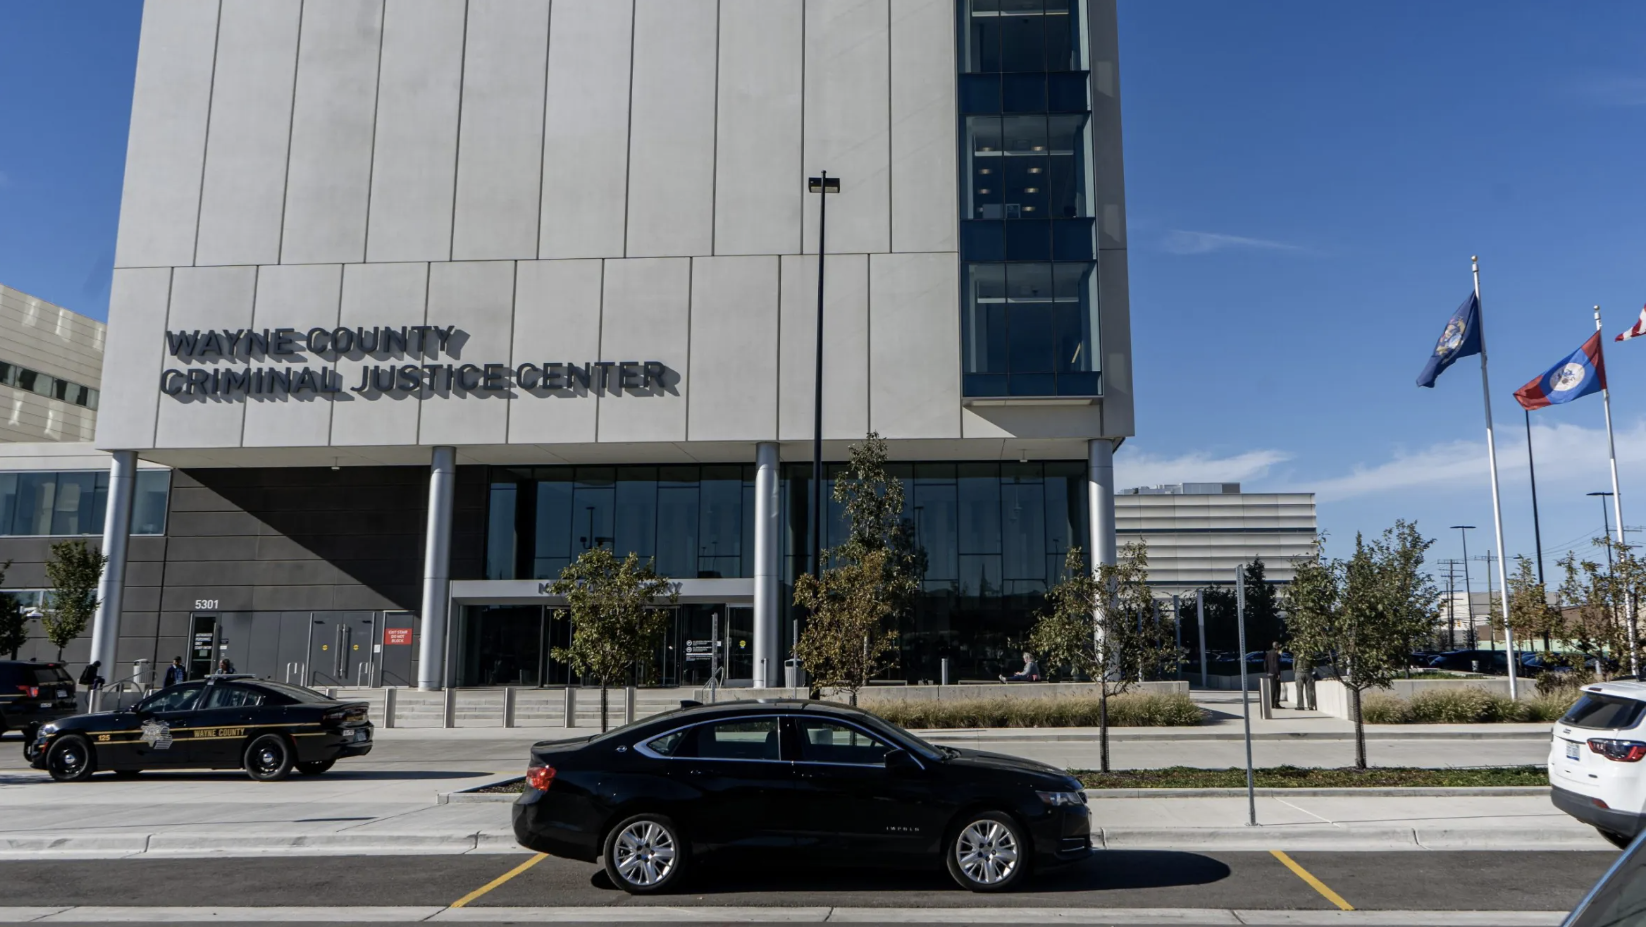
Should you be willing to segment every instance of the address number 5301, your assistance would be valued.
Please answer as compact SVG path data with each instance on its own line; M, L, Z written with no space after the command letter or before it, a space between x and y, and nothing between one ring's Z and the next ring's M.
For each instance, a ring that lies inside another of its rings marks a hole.
M194 603L194 609L199 610L215 610L219 608L219 599L197 599Z

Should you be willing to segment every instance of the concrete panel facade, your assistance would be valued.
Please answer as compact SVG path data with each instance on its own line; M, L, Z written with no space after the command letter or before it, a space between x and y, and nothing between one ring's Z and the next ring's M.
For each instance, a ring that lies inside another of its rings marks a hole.
M549 17L549 0L470 0L468 6L452 246L452 259L530 259L537 255Z
M279 262L291 111L302 0L224 0L218 27L218 63L212 85L209 132L206 143L204 177L200 193L199 236L193 262L201 265L262 264Z
M819 196L806 193L806 178L826 168L844 184L829 200L823 424L833 458L872 427L892 441L896 458L995 459L1012 451L1050 458L1083 458L1086 438L1132 434L1131 367L1113 0L1091 0L1091 41L1101 257L1099 326L1104 398L1084 406L969 402L960 392L954 3L943 0L221 0L155 0L145 9L108 362L118 380L98 442L178 466L426 462L429 443L456 443L463 461L752 461L754 441L776 438L790 459L812 435ZM460 357L377 350L261 358L168 357L165 331L454 326ZM160 396L162 371L296 365L334 371L327 396ZM625 363L664 364L664 384L624 390L519 386L519 365ZM496 390L372 388L369 372L445 362L506 365L506 386Z
M0 442L90 442L95 431L100 397L82 397L77 387L100 391L106 331L106 325L20 291L0 285L0 362L17 371L30 371L35 375L28 384L15 374L0 375ZM162 284L170 271L158 271ZM69 384L60 396L58 382ZM152 404L147 424L152 434Z

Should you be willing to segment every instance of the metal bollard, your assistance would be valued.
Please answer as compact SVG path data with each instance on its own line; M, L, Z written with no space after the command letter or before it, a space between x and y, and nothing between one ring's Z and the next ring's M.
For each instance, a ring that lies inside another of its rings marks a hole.
M625 695L625 724L632 724L635 720L636 687L631 685L626 688Z
M951 684L951 676L950 671L951 665L949 656L941 658L941 667L940 684L946 686Z
M395 728L395 719L398 687L390 687L385 690L385 703L383 719L384 728Z
M569 729L576 727L576 689L570 685L565 688L564 704L564 719L563 726Z
M444 691L444 728L455 728L456 694L456 689L448 687Z
M516 702L516 689L512 687L506 687L504 691L503 720L503 728L515 728Z
M1260 711L1260 718L1273 720L1272 698L1272 683L1270 677L1264 675L1259 677Z

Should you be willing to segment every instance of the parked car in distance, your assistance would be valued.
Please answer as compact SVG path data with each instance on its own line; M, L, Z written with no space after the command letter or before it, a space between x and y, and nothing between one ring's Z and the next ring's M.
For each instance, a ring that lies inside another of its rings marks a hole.
M1554 725L1548 767L1552 803L1561 810L1595 827L1605 838L1622 848L1642 830L1646 816L1646 733L1646 684L1635 682L1609 682L1585 686L1573 707Z
M1492 675L1508 675L1508 653L1501 650L1465 649L1442 653L1434 657L1428 664L1428 668L1457 672L1475 672ZM1545 668L1533 659L1533 655L1518 651L1517 675L1533 675Z
M39 725L73 715L78 711L75 681L60 663L6 660L0 662L0 735L12 729L24 731L25 751Z
M101 769L127 776L154 769L244 769L251 778L261 781L283 780L294 769L309 776L325 773L338 759L370 753L373 730L365 702L342 702L305 687L259 679L248 675L217 675L160 689L128 710L76 715L42 725L31 747L32 763L58 781L84 781Z
M612 883L633 894L674 890L701 859L745 851L769 860L788 856L812 865L945 867L958 884L973 891L1001 891L1018 885L1030 873L1085 859L1091 854L1089 814L1080 781L1051 766L1011 756L934 746L868 713L823 701L761 700L686 707L594 737L539 743L532 748L525 790L512 809L516 838L529 849L581 861L601 860Z

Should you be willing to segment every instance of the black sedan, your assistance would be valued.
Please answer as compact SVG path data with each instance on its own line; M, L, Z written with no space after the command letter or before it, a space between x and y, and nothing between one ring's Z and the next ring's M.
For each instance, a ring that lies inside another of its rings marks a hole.
M311 689L244 676L224 675L180 684L155 692L129 710L77 715L43 725L27 751L34 767L44 769L57 781L83 781L100 769L130 776L151 769L244 769L254 780L273 781L285 778L293 769L312 776L326 772L340 758L367 754L371 751L373 728L364 702L339 702Z
M524 791L514 806L514 831L522 846L552 855L591 862L601 859L612 883L634 894L661 892L676 887L698 858L735 851L804 856L815 862L845 861L864 866L945 866L962 888L994 892L1016 886L1031 869L1048 869L1090 856L1089 808L1078 780L1048 765L1004 755L934 746L866 712L822 702L776 700L687 707L595 737L535 744Z

